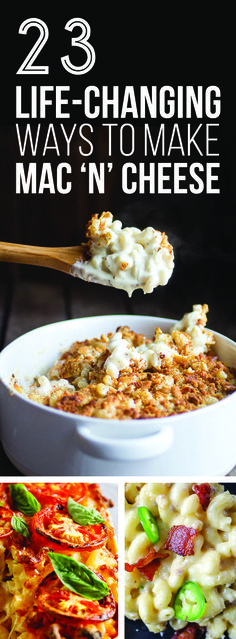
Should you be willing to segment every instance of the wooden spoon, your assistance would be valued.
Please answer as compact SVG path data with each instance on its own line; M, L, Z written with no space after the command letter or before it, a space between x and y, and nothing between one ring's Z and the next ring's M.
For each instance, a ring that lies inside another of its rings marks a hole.
M76 261L81 262L81 268L86 259L86 246L62 247L42 247L10 243L6 242L0 242L0 261L34 265L52 268L58 270L71 274L72 267Z

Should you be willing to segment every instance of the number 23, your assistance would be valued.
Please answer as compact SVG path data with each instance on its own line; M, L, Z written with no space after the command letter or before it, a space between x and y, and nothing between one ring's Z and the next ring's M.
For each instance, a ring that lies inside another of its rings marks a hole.
M89 39L91 32L90 26L87 21L81 18L74 18L66 22L65 29L72 32L75 27L80 27L82 31L80 35L71 39L72 46L81 47L85 52L87 57L85 63L79 66L76 66L72 64L68 55L61 58L62 66L70 73L76 75L80 75L88 72L94 65L96 57L93 46L90 44ZM49 67L45 65L39 66L33 63L37 57L47 41L49 36L49 31L45 22L37 18L30 18L21 23L19 29L19 33L25 35L30 27L36 27L39 31L39 35L37 40L27 56L18 70L17 74L49 74Z

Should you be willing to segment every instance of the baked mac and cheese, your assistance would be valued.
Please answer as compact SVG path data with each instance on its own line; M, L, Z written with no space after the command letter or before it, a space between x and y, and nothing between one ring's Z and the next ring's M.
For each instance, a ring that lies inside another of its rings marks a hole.
M150 631L156 633L163 632L167 627L168 622L175 631L186 628L186 632L180 637L197 637L197 629L205 629L204 639L223 639L227 630L229 639L236 639L236 497L220 484L161 483L127 483L125 493L125 606L126 616L132 620L141 619Z
M117 632L118 573L115 535L107 509L112 503L102 495L98 485L83 483L27 483L21 484L10 484L4 483L0 485L0 639L103 639L115 639Z
M220 400L236 390L236 372L218 359L214 350L214 339L212 333L205 328L208 305L195 305L192 311L173 327L170 333L163 333L158 326L152 339L136 333L126 326L118 327L114 334L110 333L97 338L75 342L61 357L46 374L37 376L30 388L24 391L15 382L15 388L34 401L68 412L101 418L132 419L163 417L197 409Z
M130 296L135 289L142 288L145 293L151 293L157 285L166 285L173 271L174 265L173 247L171 246L165 233L157 231L150 227L140 230L135 227L127 227L123 228L120 220L113 221L113 215L109 212L103 212L100 217L96 214L88 221L86 235L89 241L84 245L88 253L88 260L84 261L76 261L72 268L72 274L81 277L86 280L113 286L117 288L126 290Z

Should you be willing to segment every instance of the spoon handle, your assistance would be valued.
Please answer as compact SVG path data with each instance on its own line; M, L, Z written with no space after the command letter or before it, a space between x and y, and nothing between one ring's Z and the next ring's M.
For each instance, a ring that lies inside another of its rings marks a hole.
M82 246L72 247L43 247L9 243L7 242L0 242L0 261L9 262L47 267L63 271L69 273L73 264L77 260L84 260L84 250Z

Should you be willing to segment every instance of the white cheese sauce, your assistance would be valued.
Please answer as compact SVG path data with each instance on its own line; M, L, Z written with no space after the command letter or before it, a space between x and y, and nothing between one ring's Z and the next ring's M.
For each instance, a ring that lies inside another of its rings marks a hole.
M75 390L74 386L69 383L66 379L62 379L50 381L47 376L43 375L42 375L37 378L37 384L36 391L39 396L44 397L50 396L52 392L59 390Z
M113 221L113 215L108 212L102 214L101 218L93 219L97 216L92 217L93 234L89 248L91 257L87 262L77 261L73 265L71 273L75 276L81 277L85 280L112 286L126 291L130 297L135 289L140 288L146 293L151 293L157 285L166 285L172 273L174 266L173 248L169 243L166 234L156 230L151 227L141 230L135 227L128 227L122 228L122 223L118 220Z

